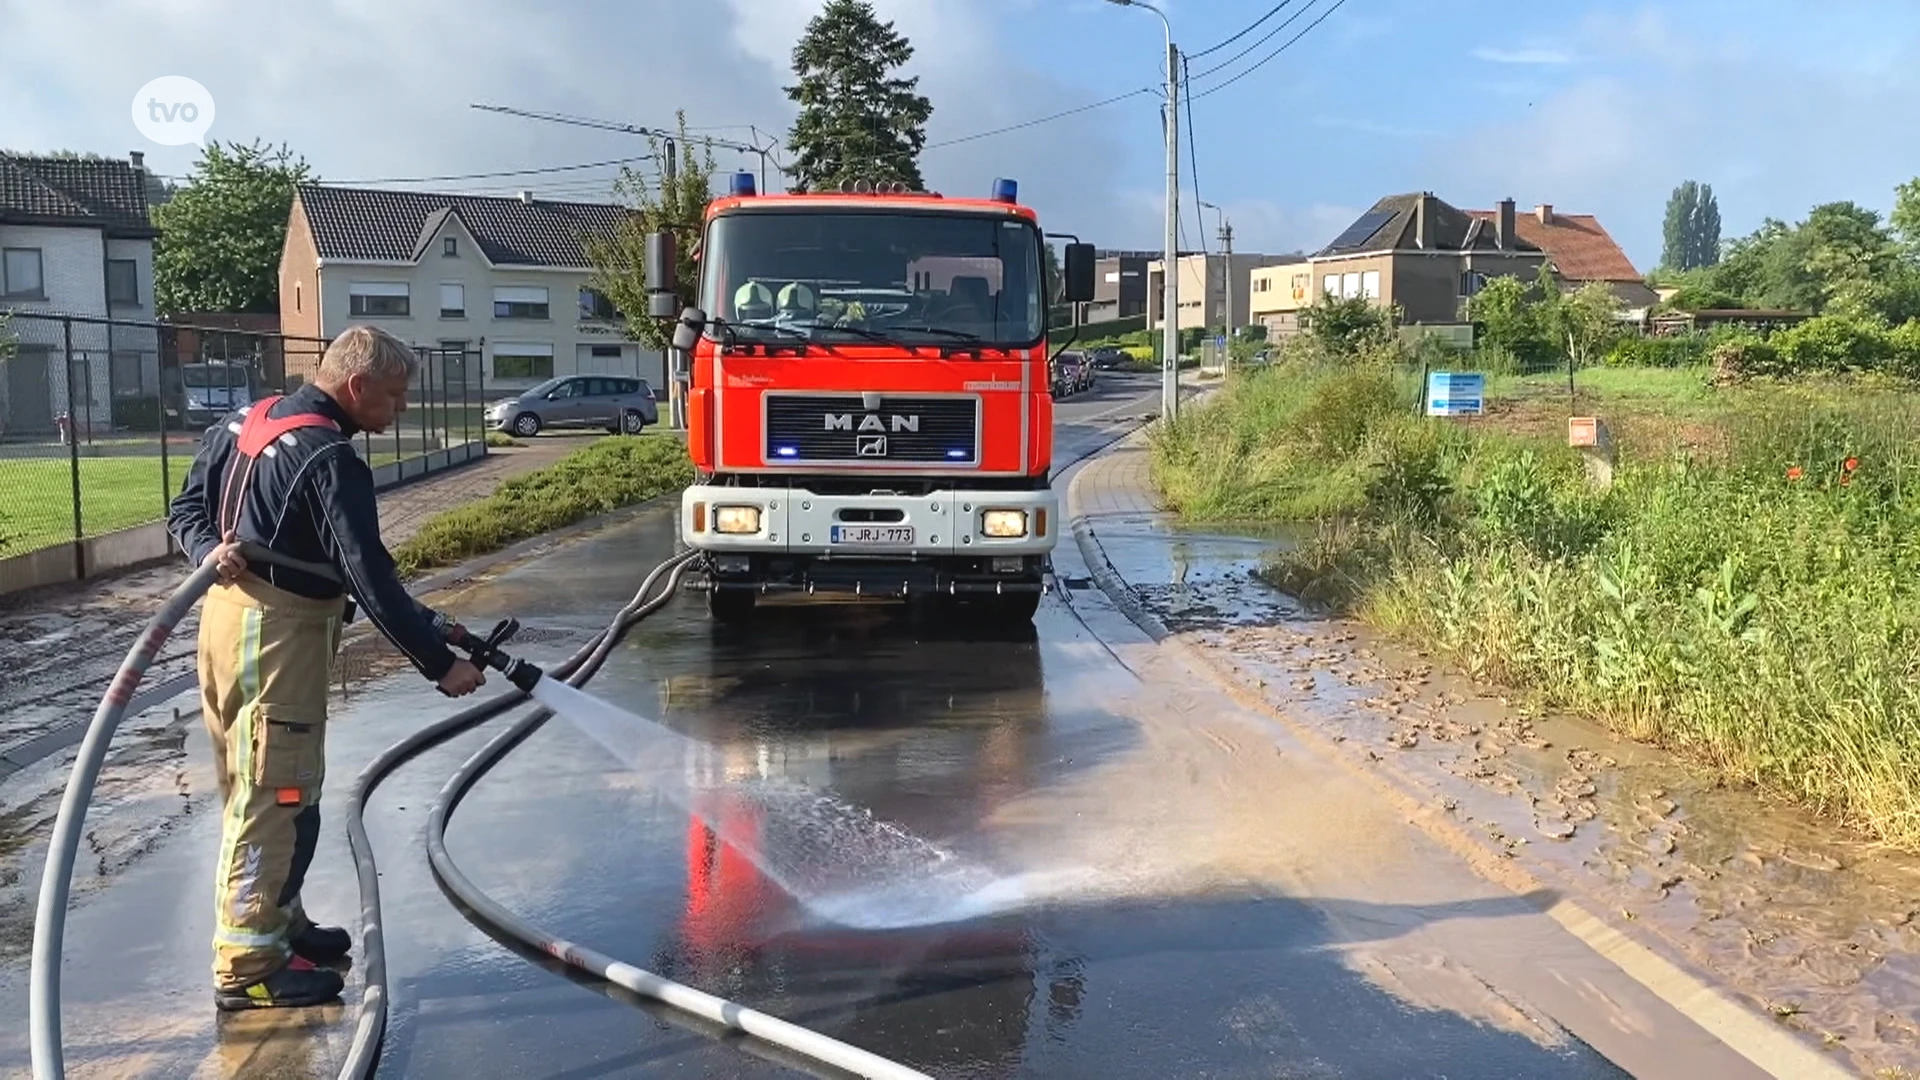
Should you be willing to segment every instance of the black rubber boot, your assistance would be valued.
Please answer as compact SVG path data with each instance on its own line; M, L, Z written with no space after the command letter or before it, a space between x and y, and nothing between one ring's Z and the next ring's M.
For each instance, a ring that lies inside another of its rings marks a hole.
M305 931L291 939L290 945L295 955L315 964L330 964L345 958L351 950L352 940L348 932L342 928L332 927L309 926Z
M344 980L338 973L316 968L308 961L296 957L280 970L251 985L232 989L215 989L215 1004L222 1011L239 1011L247 1009L309 1007L336 1001L344 988Z

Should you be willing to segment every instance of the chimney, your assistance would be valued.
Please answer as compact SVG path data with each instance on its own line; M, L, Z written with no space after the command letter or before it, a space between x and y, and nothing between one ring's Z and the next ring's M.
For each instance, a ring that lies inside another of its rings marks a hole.
M1499 250L1508 251L1515 249L1516 205L1515 200L1510 197L1501 200L1498 206L1496 238Z
M522 189L517 193L521 202L530 204L533 200L533 193L529 190Z
M1553 209L1551 204L1541 203L1536 208L1536 216L1542 225L1547 225L1552 223L1553 219Z
M129 153L129 159L132 169L139 171L144 171L144 155L143 151L136 150Z
M1424 192L1417 198L1415 210L1415 244L1417 248L1426 249L1430 247L1429 241L1432 237L1434 210L1433 206L1434 198L1432 192Z

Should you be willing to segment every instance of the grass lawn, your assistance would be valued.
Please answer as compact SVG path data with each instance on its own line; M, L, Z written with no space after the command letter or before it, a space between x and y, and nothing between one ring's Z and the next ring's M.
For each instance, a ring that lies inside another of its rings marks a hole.
M82 525L85 536L95 536L164 519L170 499L182 486L191 463L190 455L178 454L169 457L164 481L160 456L81 457L80 468ZM0 459L0 558L10 557L74 539L72 464L67 458ZM369 464L377 466L397 460L403 455L375 449Z

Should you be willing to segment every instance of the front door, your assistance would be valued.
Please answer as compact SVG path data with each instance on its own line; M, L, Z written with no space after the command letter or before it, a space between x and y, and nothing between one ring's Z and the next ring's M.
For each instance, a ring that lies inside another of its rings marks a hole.
M44 435L55 432L50 366L52 355L52 347L36 345L18 345L14 355L6 361L8 394L8 406L3 425L5 434Z

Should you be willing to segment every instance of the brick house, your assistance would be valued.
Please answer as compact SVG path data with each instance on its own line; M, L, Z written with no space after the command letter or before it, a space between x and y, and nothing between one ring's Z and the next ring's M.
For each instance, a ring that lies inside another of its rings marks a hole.
M624 321L606 300L588 288L591 269L584 241L589 236L611 236L625 209L614 204L543 201L523 192L517 199L306 184L297 188L280 268L280 328L291 337L330 339L352 323L380 325L414 346L458 350L483 368L487 391L524 389L552 376L586 373L638 376L662 393L666 383L663 356L624 337ZM287 356L288 377L308 377L300 356ZM472 381L479 374L464 368L446 377Z
M104 430L111 426L114 398L150 394L159 384L158 342L153 323L153 242L158 234L149 217L149 181L139 151L122 160L45 157L0 153L0 310L14 314L6 330L14 352L0 367L0 436L41 437L55 431L55 416L71 412L78 425ZM71 355L66 324L42 316L73 315L97 321L71 323ZM142 327L104 325L107 319L149 324Z
M1555 277L1563 289L1570 292L1594 281L1608 285L1630 318L1641 319L1660 299L1625 253L1593 215L1560 213L1550 204L1538 204L1533 211L1513 217L1519 239L1545 252ZM1505 209L1466 211L1480 221L1494 221L1503 213L1512 214L1509 204L1502 204Z

